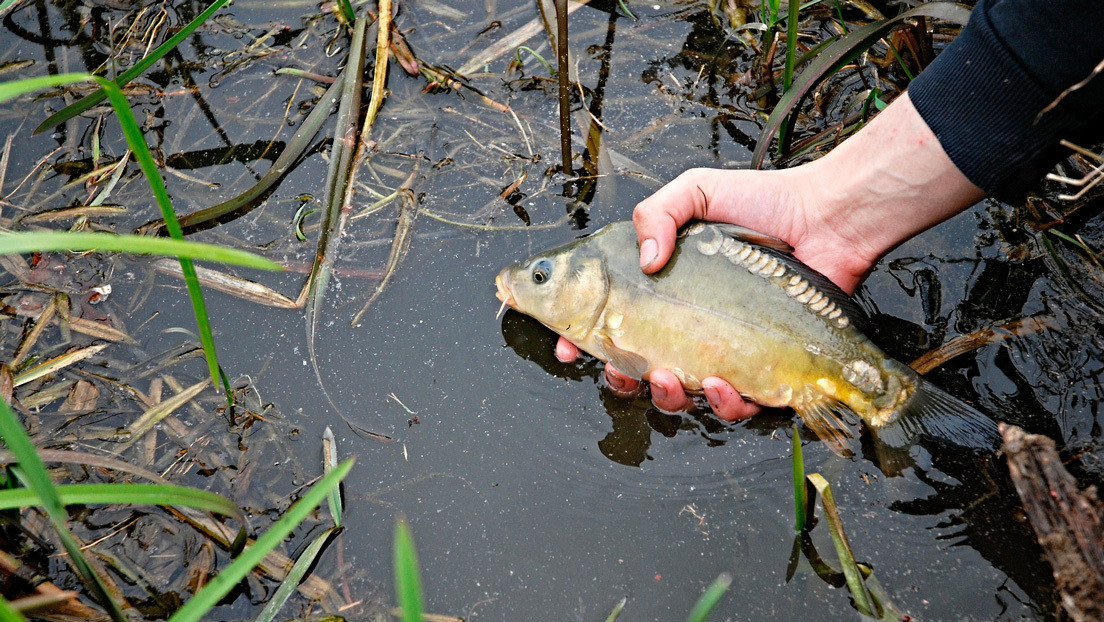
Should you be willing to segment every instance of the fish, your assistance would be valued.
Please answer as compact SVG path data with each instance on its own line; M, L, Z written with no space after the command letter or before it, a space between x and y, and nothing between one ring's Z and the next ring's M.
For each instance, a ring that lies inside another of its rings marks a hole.
M639 267L637 234L630 221L612 223L591 235L535 255L503 269L495 278L496 295L503 305L530 316L629 377L647 380L654 370L667 369L674 373L689 392L700 392L702 379L715 375L729 382L747 399L766 407L791 408L836 454L851 455L857 416L882 444L905 448L923 437L975 449L995 451L1001 440L992 418L941 389L883 351L865 335L870 321L859 305L823 275L797 260L786 242L736 225L694 222L680 229L672 257L659 272L646 276Z

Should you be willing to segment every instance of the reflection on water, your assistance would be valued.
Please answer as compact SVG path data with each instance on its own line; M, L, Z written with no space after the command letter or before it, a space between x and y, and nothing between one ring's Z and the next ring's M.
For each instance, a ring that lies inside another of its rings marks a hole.
M477 64L464 90L427 93L425 80L393 70L342 248L316 342L325 383L335 401L356 423L395 439L386 444L339 434L340 452L359 456L348 486L345 562L357 569L353 598L367 598L390 578L389 527L397 513L409 516L419 548L431 610L482 619L604 619L616 601L628 596L627 619L682 619L703 587L724 570L737 578L717 618L822 618L854 615L846 592L819 582L800 567L786 577L793 543L789 412L767 412L747 422L724 424L706 412L673 415L658 412L646 397L619 400L602 386L601 365L587 357L567 366L554 359L552 332L514 311L497 321L491 281L501 266L628 216L634 204L687 167L746 163L769 100L754 48L701 1L635 5L629 19L611 1L580 8L572 16L572 48L582 93L575 92L575 151L585 179L568 185L549 171L558 156L554 92L546 68L516 49ZM1099 320L1104 292L1099 265L1067 241L1037 232L1033 222L1104 247L1100 200L1064 220L1044 206L1030 212L987 203L899 248L879 266L860 294L880 345L906 361L964 334L1016 317L1053 317L1053 329L995 341L952 359L931 373L936 383L993 415L1060 440L1071 465L1086 482L1100 482L1104 353ZM864 437L861 455L844 461L805 436L808 467L831 480L854 546L901 608L919 618L1054 617L1054 583L1018 507L1001 459L931 444L891 456ZM190 212L240 194L262 175L323 92L318 84L272 73L289 66L333 77L344 57L333 19L301 5L240 1L135 84L128 93L158 158L178 211ZM244 490L260 480L258 512L280 507L308 477L322 427L346 428L321 397L307 366L301 312L266 308L212 291L209 304L228 373L252 379L264 415L272 404L298 432L291 444L306 472L289 476L266 455L243 468L191 473L201 484L228 481ZM204 7L195 2L148 5L22 2L2 18L0 63L31 61L6 75L24 76L129 65L147 48L143 35L184 23ZM16 142L3 177L4 219L88 202L83 176L120 159L127 148L100 108L43 136L28 131L62 100L55 94L0 111L0 125ZM317 214L302 217L303 243L295 233L296 211L321 195L330 148L325 129L295 169L249 213L195 235L197 239L257 250L292 267L310 265L318 232ZM539 19L533 5L415 0L402 3L396 21L415 53L429 63L459 67L507 34ZM168 351L186 339L175 328L193 326L175 282L138 260L100 270L116 291L94 311L137 327L143 350ZM825 84L823 116L810 109L797 120L801 136L830 135L860 107L869 81L891 91L898 76L863 59L863 78L853 73ZM414 160L420 165L411 187L419 210L408 255L359 330L347 324L381 278L398 214L393 203L366 210L407 181ZM127 232L159 216L132 164L109 198L123 209L91 216L81 226ZM294 297L304 274L242 274ZM538 31L525 44L550 59L549 45ZM824 529L813 532L816 547L833 562ZM817 21L835 14L824 2L810 10ZM45 430L76 427L65 419L45 419ZM845 4L845 19L859 21L862 13ZM318 567L335 568L333 547ZM199 452L200 438L180 451Z

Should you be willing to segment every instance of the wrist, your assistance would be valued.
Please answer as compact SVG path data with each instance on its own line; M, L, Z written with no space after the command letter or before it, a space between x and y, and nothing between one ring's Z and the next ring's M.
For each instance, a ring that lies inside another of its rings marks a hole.
M842 143L826 156L806 166L813 182L806 185L817 194L803 201L810 230L816 228L834 232L872 263L902 242L964 210L984 198L984 193L967 179L948 157L934 134L912 104L906 92L851 138Z

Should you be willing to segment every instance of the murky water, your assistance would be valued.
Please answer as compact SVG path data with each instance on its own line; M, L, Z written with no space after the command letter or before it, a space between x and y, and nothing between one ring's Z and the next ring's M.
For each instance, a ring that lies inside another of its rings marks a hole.
M390 69L389 96L372 135L379 145L360 177L363 206L396 189L417 166L412 185L419 207L410 248L389 286L356 328L348 323L379 282L394 232L397 203L349 223L315 345L326 389L345 418L393 442L356 436L328 404L313 375L302 311L275 310L209 290L207 296L224 366L232 376L247 376L298 432L288 445L312 474L324 426L335 428L341 453L359 460L346 485L345 561L352 566L354 599L390 593L392 525L399 514L409 518L418 545L429 610L479 620L601 620L625 596L624 620L681 620L704 588L722 571L735 578L714 619L823 618L854 615L847 590L824 584L803 561L790 569L793 535L789 413L768 413L742 424L726 425L706 414L668 415L639 400L615 399L601 384L600 366L589 360L563 366L552 355L552 334L512 311L497 321L492 276L509 262L628 216L636 202L690 166L737 166L747 161L762 118L745 79L754 53L714 23L705 3L631 5L637 19L620 16L609 3L592 3L571 15L572 51L588 104L605 126L596 182L567 196L547 170L558 160L554 84L526 51L523 70L507 72L515 50L477 66L469 84L513 113L485 104L475 92L425 94L425 81ZM1056 329L987 345L932 372L937 383L999 417L1068 442L1073 465L1089 482L1099 478L1101 344L1095 268L1062 242L1049 255L1013 209L986 203L901 247L881 263L860 294L888 351L906 361L956 336L1012 317L1053 315ZM898 608L920 619L1051 618L1057 611L1053 584L999 458L973 456L942 447L914 447L902 472L885 475L872 448L851 459L837 458L809 436L805 464L830 480L856 555L871 566ZM170 58L171 71L154 70L130 96L151 143L174 171L165 178L179 212L189 212L239 194L268 168L265 141L285 141L318 95L316 87L272 72L289 66L334 76L344 53L333 22L312 4L240 0ZM100 131L105 155L118 158L124 148L109 114L98 131L94 114L34 139L28 131L60 102L54 97L0 110L4 133L16 136L3 187L5 216L75 205L89 194L65 169L39 176L35 163L89 163L93 132ZM126 28L133 12L110 4L94 5L24 3L4 17L0 63L34 60L0 78L93 69L105 62L104 33ZM401 3L396 21L421 60L458 69L482 50L540 17L532 4L422 2ZM321 198L328 146L322 144L252 213L193 237L248 248L300 268L313 258L318 216L306 218L306 243L294 236L293 215L311 195ZM135 260L101 276L114 287L109 307L136 327L150 352L186 338L165 328L194 326L180 283ZM110 200L128 211L91 219L98 225L126 231L157 217L140 175L126 175ZM135 30L183 24L201 5L149 6ZM275 276L247 274L294 298L305 279L301 269ZM1071 226L1091 241L1101 238L1097 211L1087 207ZM835 557L825 524L812 532L817 549L833 564ZM551 60L543 30L523 43ZM303 482L273 478L276 496ZM856 78L836 83L841 93L863 86ZM524 175L507 202L498 195ZM206 371L198 360L190 370L199 380ZM577 139L585 111L574 118Z

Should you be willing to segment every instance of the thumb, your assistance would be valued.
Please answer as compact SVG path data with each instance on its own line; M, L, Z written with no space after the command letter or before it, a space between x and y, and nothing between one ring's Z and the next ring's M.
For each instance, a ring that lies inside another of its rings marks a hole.
M640 266L644 272L650 274L656 272L664 266L672 254L678 227L682 225L688 215L680 221L676 210L668 209L669 204L663 201L664 197L659 193L638 204L633 214L633 222L637 232L640 251Z
M640 249L640 264L643 271L649 274L659 271L667 262L673 251L678 228L695 217L705 218L707 200L706 191L701 187L711 188L710 171L706 169L691 169L664 186L636 206L633 213L633 221L637 232Z

